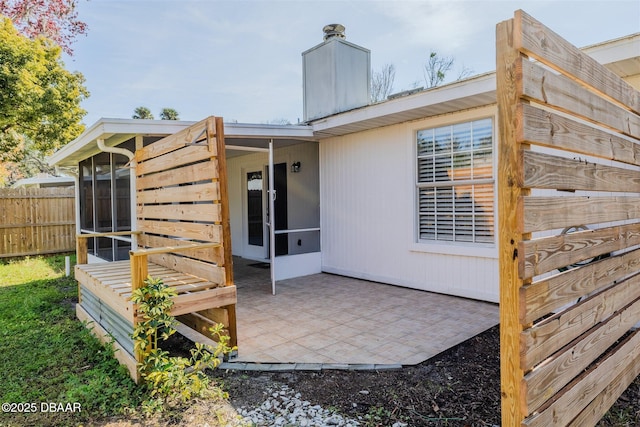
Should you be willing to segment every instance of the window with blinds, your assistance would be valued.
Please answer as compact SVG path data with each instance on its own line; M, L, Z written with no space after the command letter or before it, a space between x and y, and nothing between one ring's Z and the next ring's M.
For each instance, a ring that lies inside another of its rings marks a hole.
M417 175L418 241L439 241L477 243L494 243L494 178L492 149L493 145L493 123L491 118L417 131Z

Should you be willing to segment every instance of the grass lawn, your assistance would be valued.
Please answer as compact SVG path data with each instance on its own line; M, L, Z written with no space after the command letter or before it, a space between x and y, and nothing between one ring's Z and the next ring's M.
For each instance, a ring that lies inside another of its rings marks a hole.
M77 286L73 277L64 277L64 256L31 258L10 262L0 262L0 403L5 404L0 415L0 426L74 426L124 413L127 408L137 408L144 397L141 390L137 388L126 372L75 317L75 304L77 300Z

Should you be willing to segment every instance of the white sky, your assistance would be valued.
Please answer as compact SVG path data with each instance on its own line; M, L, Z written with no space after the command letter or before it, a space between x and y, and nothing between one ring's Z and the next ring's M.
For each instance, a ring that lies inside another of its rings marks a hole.
M302 119L302 52L322 42L322 29L325 24L338 23L345 25L347 40L371 50L372 69L378 70L386 63L394 63L396 70L394 92L408 89L417 81L423 86L423 65L430 51L455 58L457 67L466 66L476 74L495 70L495 27L498 22L512 17L515 9L522 9L580 48L640 31L640 0L533 0L525 1L509 0L357 1L335 0L241 0L227 1L205 0L79 0L79 18L89 24L88 35L76 40L74 57L64 59L68 69L83 72L91 95L82 105L88 112L83 121L89 126L101 117L130 118L136 106L148 106L157 119L163 106L178 110L181 120L199 120L209 115L223 116L226 122L264 123L282 118L295 123Z

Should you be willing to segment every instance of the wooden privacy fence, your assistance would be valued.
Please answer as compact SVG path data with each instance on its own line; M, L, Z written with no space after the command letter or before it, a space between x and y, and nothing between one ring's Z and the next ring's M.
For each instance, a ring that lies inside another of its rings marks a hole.
M640 318L640 93L611 72L522 11L517 11L514 18L497 26L497 91L500 124L498 200L500 211L500 270L502 426L594 426L640 372L640 333L633 328Z
M75 250L75 230L74 187L68 188L38 188L0 189L0 257L13 257L64 252L70 252Z
M183 130L137 150L135 154L136 196L137 230L77 235L77 263L74 275L79 284L79 302L76 306L77 318L91 322L92 332L104 342L114 338L115 357L127 367L133 379L139 381L138 363L142 361L142 354L136 350L131 335L141 318L131 299L132 292L144 286L144 280L149 276L160 279L175 291L171 313L179 322L177 328L181 334L201 342L216 338L208 328L221 323L232 347L237 344L236 309L237 295L233 277L229 210L226 177L226 167L223 119L218 117L210 117ZM130 260L88 264L87 242L91 238L126 234L136 237L137 247L130 250Z

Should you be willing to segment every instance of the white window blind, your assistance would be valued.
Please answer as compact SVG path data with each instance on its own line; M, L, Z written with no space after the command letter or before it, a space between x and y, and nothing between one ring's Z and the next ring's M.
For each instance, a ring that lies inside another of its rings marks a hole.
M492 150L493 144L493 126L492 119L488 118L469 122L417 131L417 173L418 241L442 241L484 243L494 243L494 179Z

